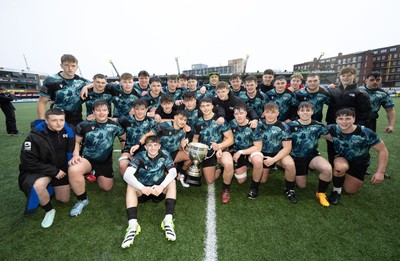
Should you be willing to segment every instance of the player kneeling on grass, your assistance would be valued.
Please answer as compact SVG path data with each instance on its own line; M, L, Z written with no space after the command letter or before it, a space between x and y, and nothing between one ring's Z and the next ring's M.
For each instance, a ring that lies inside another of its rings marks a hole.
M318 149L318 140L321 136L325 138L331 138L325 125L317 121L311 119L314 112L314 108L312 104L308 102L302 102L299 104L298 111L299 119L288 123L288 125L292 134L292 148L291 155L295 163L296 171L296 183L299 188L305 188L307 179L308 170L313 169L319 171L319 181L316 196L322 206L327 207L330 205L326 196L326 191L332 179L332 168L329 162L324 158L319 155Z
M260 183L266 183L270 172L270 169L277 165L284 169L285 189L285 193L291 203L295 203L299 202L294 190L296 173L295 170L295 164L290 154L292 147L291 134L289 128L285 123L278 120L279 110L279 106L274 103L267 103L264 107L264 111L263 115L265 120L258 125L262 136L262 152L264 156L264 167L262 176L255 175L253 174L253 178L248 195L250 199L256 198L258 194L258 188Z
M370 163L370 157L369 150L371 148L378 152L377 159L377 169L375 173L371 178L372 184L379 184L383 182L389 154L384 142L371 129L358 125L354 124L356 115L354 110L347 108L339 110L336 114L336 123L328 126L329 133L332 136L335 152L333 176L332 180L333 184L333 190L329 197L330 203L334 205L338 204L343 187L346 192L350 194L354 194L358 192L363 184L365 174Z
M55 196L56 200L65 203L69 201L70 195L70 188L67 175L68 161L72 154L75 143L73 130L65 123L65 114L63 110L59 109L49 109L45 114L45 121L40 120L33 122L31 133L28 135L23 144L20 157L21 162L19 168L20 169L19 182L20 189L24 192L28 199L28 202L25 210L25 214L33 212L39 205L47 212L41 224L43 228L47 228L51 226L54 220L55 212L51 202L51 192L54 187Z
M103 100L96 100L93 105L93 112L95 119L91 121L86 120L78 124L76 128L75 147L72 158L69 162L69 167L68 174L71 187L78 200L70 212L70 216L76 216L80 214L85 206L89 203L85 189L85 180L84 175L94 169L97 182L100 188L106 191L112 190L114 178L112 157L114 140L116 136L119 136L120 140L125 141L125 136L124 129L116 122L108 118L109 108L107 101ZM123 149L123 141L121 146Z
M128 184L126 194L126 202L128 221L128 227L123 241L121 247L126 248L132 245L135 237L141 232L141 228L137 221L137 211L138 203L143 203L151 199L155 203L162 202L165 198L166 212L165 217L161 224L161 228L165 231L165 235L168 240L172 241L176 241L176 235L174 229L173 217L176 203L176 185L175 178L177 174L173 161L169 153L161 149L160 138L156 136L151 136L146 138L144 146L146 151L139 152L134 156L123 177Z
M253 166L253 175L261 177L263 169L263 154L261 153L262 145L262 140L260 132L258 128L254 129L250 128L250 121L247 117L247 107L245 103L239 103L234 106L233 112L234 118L230 123L234 138L234 143L232 147L232 155L234 163L235 171L234 175L240 184L244 183L247 178L247 168Z

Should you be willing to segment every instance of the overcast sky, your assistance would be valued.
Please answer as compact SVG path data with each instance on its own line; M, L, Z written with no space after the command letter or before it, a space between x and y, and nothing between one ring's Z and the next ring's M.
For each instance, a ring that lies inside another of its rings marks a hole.
M31 70L52 74L59 71L60 58L63 53L73 54L78 58L82 75L88 79L97 73L113 75L113 69L108 61L112 59L120 74L124 72L136 74L143 69L152 74L177 74L175 57L179 57L180 71L190 69L192 64L203 63L209 66L227 65L228 60L249 56L247 72L263 71L268 68L292 71L294 64L310 61L324 52L325 58L337 55L340 51L344 54L400 44L399 22L400 0L367 0L361 1L339 0L330 1L316 0L202 0L198 1L170 0L146 0L140 1L116 0L2 0L0 6L0 67L25 69L24 53Z

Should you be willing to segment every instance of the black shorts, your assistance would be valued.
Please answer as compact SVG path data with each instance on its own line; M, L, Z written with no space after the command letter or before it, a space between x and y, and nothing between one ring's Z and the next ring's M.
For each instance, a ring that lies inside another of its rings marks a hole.
M266 153L262 152L264 156L273 157L277 155L277 153ZM269 166L266 166L263 162L263 169L271 169L275 167L276 165L275 163L272 165L268 167Z
M249 167L253 166L252 165L249 161L249 157L251 156L247 155L244 155L242 154L238 159L237 164L235 161L234 164L234 168L236 169L240 168L244 166Z
M319 156L318 152L317 154L312 154L312 155L301 158L298 158L292 157L294 161L296 170L296 176L304 176L308 174L309 166L311 161L317 156Z
M209 167L215 167L217 164L216 152L212 149L210 151L209 149L206 157L207 159L202 162L202 168Z
M95 170L95 175L96 177L103 176L107 178L113 178L114 176L113 169L113 165L112 160L111 160L104 162L100 162L94 161L87 159L90 163L92 167L92 170Z
M177 155L179 152L179 150L177 150L175 151L170 153L170 155L173 161L175 161L175 159Z
M44 177L49 177L40 173L23 173L25 174L19 176L18 180L20 189L28 196L30 192L31 188L38 179ZM68 178L68 174L60 180L53 177L50 183L51 184L55 187L58 186L68 185L69 183Z
M139 203L143 203L151 199L153 203L158 203L162 201L166 198L166 194L162 193L158 196L152 195L152 194L148 196L143 194L142 195L138 197L138 201Z
M363 159L354 159L351 161L347 160L349 164L349 168L347 172L346 173L362 181L364 181L364 178L368 168L370 164L370 157ZM334 157L344 157L339 155L337 156Z
M63 177L64 178L59 179L55 178L52 179L51 183L54 187L66 185L69 185L68 174Z

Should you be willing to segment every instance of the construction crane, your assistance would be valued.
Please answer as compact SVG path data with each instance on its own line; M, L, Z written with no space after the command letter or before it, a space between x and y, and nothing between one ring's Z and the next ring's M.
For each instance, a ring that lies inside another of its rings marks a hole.
M118 78L120 77L120 76L113 62L111 61L113 60L109 60L109 62L112 66L115 71Z
M322 57L323 55L324 57L324 52L321 52L321 53L318 59L316 58L313 59L313 63L311 69L310 67L310 71L316 71L318 69L320 61Z

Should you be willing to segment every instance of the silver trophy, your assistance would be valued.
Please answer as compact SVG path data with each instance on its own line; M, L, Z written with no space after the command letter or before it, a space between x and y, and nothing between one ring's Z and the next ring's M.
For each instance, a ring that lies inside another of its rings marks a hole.
M187 175L186 182L192 185L199 186L201 186L201 179L202 171L201 166L199 169L198 165L204 160L208 153L208 146L202 143L192 142L188 144L188 154L193 164L187 171Z

